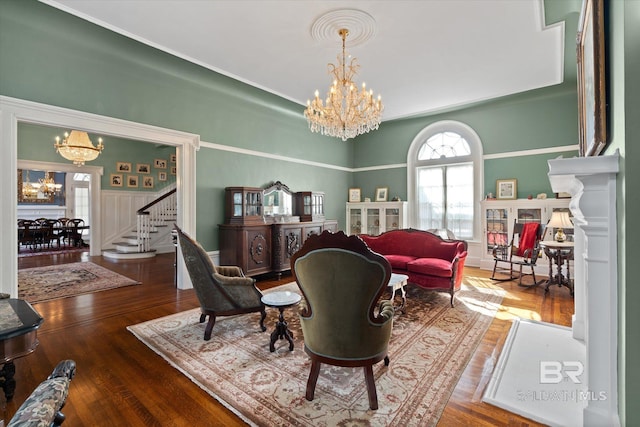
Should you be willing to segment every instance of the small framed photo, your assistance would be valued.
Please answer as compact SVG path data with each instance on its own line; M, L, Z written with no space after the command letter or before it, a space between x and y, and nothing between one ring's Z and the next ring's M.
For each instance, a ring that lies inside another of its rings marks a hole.
M143 179L143 188L153 188L154 186L154 178L150 176L145 176L141 179Z
M127 187L133 187L137 188L138 186L138 178L140 178L136 175L128 175L127 178Z
M170 163L176 163L177 158L175 153L170 155Z
M349 188L348 197L348 201L351 202L360 202L361 200L361 189L359 188Z
M177 168L176 166L172 166L170 169L170 173L173 175L176 175L177 173Z
M496 181L496 193L497 199L517 199L517 179L500 179Z
M166 181L167 179L167 172L161 171L162 172L158 172L158 180L161 181Z
M376 202L383 201L387 201L388 197L388 187L378 187L380 188L376 188L375 199Z
M154 163L155 168L162 169L166 169L167 167L167 161L164 159L156 159L155 158Z
M110 185L113 187L122 187L123 185L123 174L111 174L110 177Z
M139 173L150 173L150 165L148 164L142 164L138 163L137 165L136 172Z
M132 172L132 164L129 162L117 162L116 168L118 172Z

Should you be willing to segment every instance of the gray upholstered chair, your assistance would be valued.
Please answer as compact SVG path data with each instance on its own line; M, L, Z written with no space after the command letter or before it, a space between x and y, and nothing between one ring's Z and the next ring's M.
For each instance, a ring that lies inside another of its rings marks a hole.
M378 404L372 365L384 359L385 365L389 364L387 353L392 327L394 310L390 301L384 300L377 304L388 284L391 274L391 266L384 257L371 251L359 237L325 231L321 234L308 237L302 248L291 257L291 270L304 297L300 313L305 352L310 356L312 363L306 390L306 400L313 400L317 381L322 363L347 367L364 367L370 409L378 409Z
M217 316L224 316L254 312L261 312L260 329L265 332L264 320L266 316L265 306L261 301L262 294L255 285L255 279L244 276L242 269L236 266L215 266L206 252L199 243L191 238L176 226L178 240L182 255L192 283L201 307L200 323L204 322L209 315L209 320L205 329L204 340L210 340L215 321Z

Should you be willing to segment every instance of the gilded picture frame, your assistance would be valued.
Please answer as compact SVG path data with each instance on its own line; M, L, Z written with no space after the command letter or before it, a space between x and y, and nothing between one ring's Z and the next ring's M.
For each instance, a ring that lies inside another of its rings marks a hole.
M583 157L599 155L607 145L607 101L606 78L605 35L604 8L604 0L583 0L583 4L578 27L577 44L579 126L579 154Z

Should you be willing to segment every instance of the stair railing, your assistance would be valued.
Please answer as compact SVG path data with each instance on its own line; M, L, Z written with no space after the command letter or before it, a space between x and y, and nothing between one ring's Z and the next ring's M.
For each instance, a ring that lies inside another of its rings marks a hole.
M141 208L137 210L136 233L138 252L148 252L150 249L150 233L156 230L156 226L163 223L167 220L175 219L177 211L177 202L176 195L177 189L174 188Z

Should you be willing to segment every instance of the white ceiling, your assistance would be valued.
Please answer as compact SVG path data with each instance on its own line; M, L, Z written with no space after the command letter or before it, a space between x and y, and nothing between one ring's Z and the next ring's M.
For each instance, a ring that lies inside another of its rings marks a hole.
M383 120L412 116L561 83L563 79L564 27L562 23L544 28L543 0L380 0L364 1L246 0L40 0L45 3L157 48L303 105L318 88L323 99L332 80L327 73L327 63L334 63L341 50L341 41L335 27L330 36L318 37L312 29L313 22L328 12L351 8L339 22L351 25L352 35L363 34L370 38L351 47L347 38L347 51L359 60L361 67L355 83L365 82L377 94L381 94L385 107ZM359 16L369 17L364 25Z

